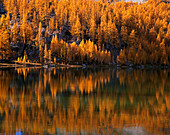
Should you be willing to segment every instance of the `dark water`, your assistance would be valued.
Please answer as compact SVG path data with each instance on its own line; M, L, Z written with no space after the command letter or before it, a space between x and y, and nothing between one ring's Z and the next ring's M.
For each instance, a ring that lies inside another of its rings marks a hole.
M152 134L170 134L170 74L169 70L127 70L119 69L119 70L103 68L95 69L49 69L27 68L19 68L17 69L0 69L0 134L126 134L139 134L143 135Z

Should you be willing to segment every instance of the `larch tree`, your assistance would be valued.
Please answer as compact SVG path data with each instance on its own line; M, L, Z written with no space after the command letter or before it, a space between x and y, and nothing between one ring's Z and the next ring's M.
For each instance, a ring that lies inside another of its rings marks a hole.
M33 40L33 35L34 37L33 32L33 30L31 24L29 22L26 30L26 39L28 44L31 45Z
M42 63L43 53L42 45L40 43L39 48L39 62Z
M126 58L125 49L121 49L120 54L121 55L117 56L117 63L121 65L124 64L126 64L126 60L128 60Z
M27 14L25 10L24 9L23 18L21 24L20 31L21 35L19 35L23 38L22 39L25 46L26 40L26 36L27 32L26 34L27 24Z
M107 28L106 20L106 16L104 13L101 17L100 30L100 31L102 35L102 39L103 37L102 41L103 43L103 41L107 43L108 39Z
M135 56L136 54L136 50L134 46L131 46L128 53L128 60L132 63L134 63Z
M11 34L10 37L11 35L10 39L11 37L11 42L14 44L16 44L18 40L18 34L19 30L18 23L17 21L13 26L11 30Z
M12 20L16 21L17 17L18 17L18 13L17 8L15 5L13 11L12 16Z
M44 53L44 64L47 64L48 56L47 44L45 44Z
M8 29L3 29L5 30L1 31L2 37L1 44L1 48L0 49L3 56L3 59L8 59L10 56L12 52L11 50L10 41L9 43L10 36L7 30Z
M71 28L71 32L72 36L79 38L80 38L81 28L81 26L78 15L77 14L76 20L75 24L74 22Z
M99 25L97 31L97 41L98 47L101 46L103 40L103 36L102 32L101 28L102 29Z
M126 26L122 26L121 29L121 34L120 32L122 40L124 43L128 43L128 31Z
M53 36L52 39L50 46L51 51L52 49L52 54L56 52L56 43L55 36Z
M53 34L53 33L55 29L55 21L54 17L50 19L49 24L49 29L51 34Z
M6 22L8 30L10 27L10 22L11 18L10 20L10 15L8 11L6 18Z
M92 19L91 17L90 22L90 27L89 31L90 35L91 36L93 41L95 41L96 27L96 23L93 17Z
M40 44L42 46L43 45L42 42L42 24L43 23L39 22L38 33L36 36L36 43L35 43L37 48L38 47L39 47Z
M154 27L152 27L149 32L150 40L149 38L150 42L152 41L155 41L157 36L157 32L156 32Z
M161 42L161 38L160 34L158 34L156 39L157 43L160 43Z
M136 37L137 39L135 30L132 30L129 36L128 45L128 46L132 46L136 44Z
M49 64L51 64L51 49L49 49L48 52L48 56Z
M78 47L78 50L81 61L83 63L85 57L85 53L84 44L85 44L83 39Z
M161 60L160 58L161 64L166 65L168 64L168 54L167 56L165 45L164 40L164 38L160 44L161 54Z
M166 44L169 45L170 45L170 24L169 22L167 29L166 38L165 36Z
M109 39L110 39L110 43L111 43L111 45L115 45L115 47L119 48L118 47L121 47L119 45L118 29L116 27L115 23L112 23L109 21L111 24L107 26L110 26L108 29L108 30L111 30L109 31ZM110 25L111 25L111 26Z
M36 11L34 11L33 14L32 22L33 30L36 31L38 23L37 22L37 18Z

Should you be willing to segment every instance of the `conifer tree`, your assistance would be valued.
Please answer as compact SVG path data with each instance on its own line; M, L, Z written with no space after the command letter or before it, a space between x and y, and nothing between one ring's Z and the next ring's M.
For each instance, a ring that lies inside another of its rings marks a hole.
M165 46L164 39L163 40L160 44L161 54L161 60L160 58L161 64L167 65L168 63L168 55L167 55Z
M90 23L90 27L89 31L90 35L91 36L93 41L95 40L95 35L96 31L95 33L96 29L96 24L94 19L92 18L91 17Z
M19 29L18 26L18 22L16 22L13 26L11 30L11 35L10 39L11 37L11 42L14 44L16 44L18 40L17 36L18 38L18 33Z
M100 47L101 43L102 45L103 37L102 31L99 25L97 31L97 36L98 42L97 42Z
M70 53L71 57L71 60L74 61L75 61L75 59L77 52L77 47L76 42L72 42L74 43L70 44L71 54Z
M169 22L167 29L166 38L165 36L166 41L166 44L169 45L170 43L170 24Z
M129 36L129 38L128 42L129 46L135 45L136 43L136 34L135 30L132 30Z
M10 25L10 19L11 21L10 16L8 11L6 18L7 29L9 29Z
M44 64L47 64L48 56L47 44L45 44L44 55Z
M27 32L26 34L27 24L27 14L25 10L22 12L24 12L23 15L23 19L21 25L20 31L22 39L24 44L26 43L26 36Z
M37 22L37 18L36 11L33 12L33 16L32 23L33 29L36 33L37 25L38 25Z
M17 7L15 6L13 10L12 16L12 20L16 21L18 14Z
M39 22L38 33L36 36L36 47L39 47L40 43L42 47L42 24L43 23Z
M110 38L110 43L111 43L111 45L115 45L118 48L118 47L121 47L119 46L119 37L118 37L118 30L117 29L115 23L112 23L109 21L110 25L107 26L110 26L108 29L108 31L110 29L109 33L108 33L110 37L109 38ZM111 26L110 25L111 25Z
M6 28L1 34L2 34L1 48L0 49L3 56L3 59L7 59L11 56L12 50L11 52L11 47L9 41L9 37L10 39L8 31L7 30Z
M66 45L67 44L63 42L61 49L62 52L61 55L64 56L64 60L66 56L66 50L67 52L66 48L67 50Z
M30 23L28 23L26 31L26 39L29 44L32 44L33 38L34 34L33 36L33 30Z
M42 63L43 53L42 47L40 43L39 48L39 57L40 63Z
M49 64L51 64L51 50L49 48L48 52L48 56Z
M121 49L120 54L121 55L117 56L117 63L123 65L121 64L126 64L126 58L125 49Z
M85 56L84 42L84 41L83 39L78 47L78 50L81 61L83 63Z
M128 43L128 34L127 27L126 26L122 26L121 29L121 34L122 40L125 42L123 43Z
M156 32L154 27L150 29L149 33L150 37L150 41L155 41L156 40L157 32Z
M50 47L52 51L52 54L56 52L56 46L55 48L56 44L56 41L54 36L53 35Z
M135 47L133 46L131 46L128 53L128 60L133 63L134 63L136 52Z
M55 24L54 17L50 19L49 23L49 27L51 34L53 33L55 28Z
M160 44L161 40L160 34L158 34L156 40L158 44L159 42Z
M73 36L80 38L81 28L81 26L78 15L77 14L76 22L72 25L71 30L72 37Z

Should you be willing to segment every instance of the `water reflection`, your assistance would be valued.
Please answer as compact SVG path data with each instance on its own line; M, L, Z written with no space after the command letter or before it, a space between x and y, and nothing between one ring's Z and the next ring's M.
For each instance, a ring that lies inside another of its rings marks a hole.
M34 133L47 134L45 133L54 134L78 134L82 133L93 134L149 134L147 133L156 134L170 134L170 128L170 72L167 70L119 70L102 68L92 69L50 69L28 68L21 68L17 69L0 69L0 133L12 134L17 132L21 132L25 134Z

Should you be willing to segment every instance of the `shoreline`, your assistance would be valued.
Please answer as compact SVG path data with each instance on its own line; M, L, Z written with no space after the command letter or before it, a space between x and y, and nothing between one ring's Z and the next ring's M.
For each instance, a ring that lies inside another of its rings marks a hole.
M58 63L54 64L55 63L51 64L44 64L46 65L39 63L23 62L13 61L5 62L1 62L0 60L0 69L3 68L29 68L33 67L46 68L101 68L103 67L108 68L125 69L170 69L170 68L169 64L168 66L154 65L140 65L142 66L136 65L134 66L122 65L123 66L119 65L112 64L108 65L86 65L84 64L80 65L76 65L62 64Z

